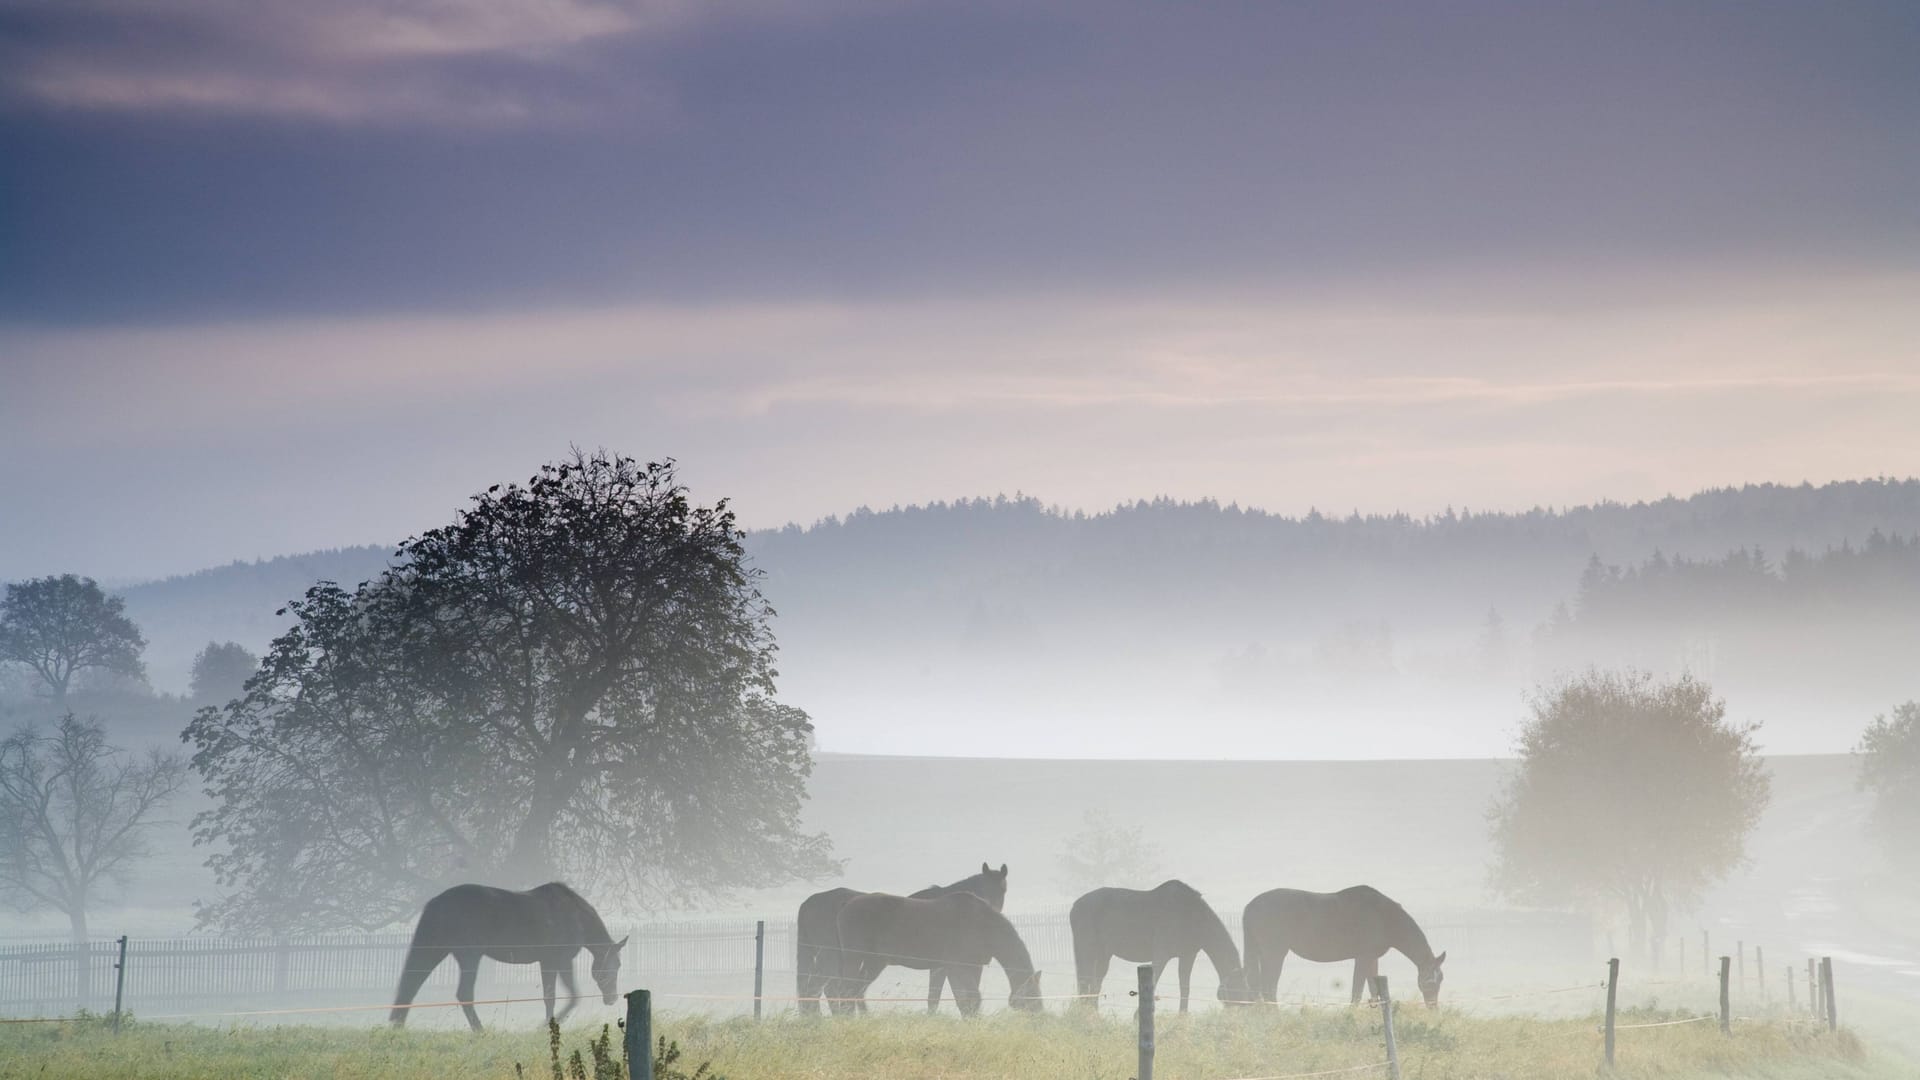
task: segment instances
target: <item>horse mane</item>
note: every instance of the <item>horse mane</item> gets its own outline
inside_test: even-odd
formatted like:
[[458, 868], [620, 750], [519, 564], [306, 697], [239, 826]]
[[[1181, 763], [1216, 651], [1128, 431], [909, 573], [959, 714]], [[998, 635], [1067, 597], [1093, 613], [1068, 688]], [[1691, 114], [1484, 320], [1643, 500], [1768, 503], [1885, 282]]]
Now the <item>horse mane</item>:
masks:
[[1010, 981], [1018, 985], [1018, 980], [1013, 976], [1029, 977], [1035, 972], [1035, 966], [1030, 953], [1010, 920], [1003, 914], [993, 911], [989, 904], [986, 911], [989, 916], [991, 957], [1008, 972]]
[[983, 871], [968, 876], [946, 885], [934, 884], [910, 894], [911, 899], [929, 899], [956, 893], [967, 893], [991, 901], [986, 895], [985, 883], [1001, 876], [997, 872]]
[[1393, 947], [1397, 949], [1423, 971], [1433, 962], [1435, 955], [1423, 930], [1403, 905], [1382, 893], [1368, 887], [1384, 904], [1390, 920], [1404, 939], [1393, 942]]
[[593, 941], [579, 943], [593, 945], [608, 944], [612, 942], [610, 933], [596, 909], [574, 889], [561, 881], [552, 881], [537, 887], [529, 892], [548, 894], [568, 902], [573, 911], [580, 919], [585, 937], [598, 939]]
[[1157, 887], [1180, 895], [1193, 903], [1196, 912], [1202, 921], [1201, 932], [1203, 936], [1201, 947], [1216, 970], [1224, 978], [1230, 978], [1242, 970], [1239, 952], [1225, 923], [1197, 889], [1178, 879], [1170, 879]]

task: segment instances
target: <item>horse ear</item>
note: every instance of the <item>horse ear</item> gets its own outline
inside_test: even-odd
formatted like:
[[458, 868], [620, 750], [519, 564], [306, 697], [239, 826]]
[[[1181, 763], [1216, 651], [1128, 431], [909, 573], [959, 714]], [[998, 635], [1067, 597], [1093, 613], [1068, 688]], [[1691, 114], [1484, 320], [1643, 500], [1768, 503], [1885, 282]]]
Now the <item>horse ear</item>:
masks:
[[1444, 951], [1435, 958], [1434, 965], [1436, 968], [1443, 964], [1447, 955], [1445, 951]]
[[987, 862], [983, 861], [981, 869], [981, 873], [985, 874], [991, 872], [989, 864]]
[[613, 949], [616, 953], [623, 949], [627, 942], [629, 936], [625, 936], [618, 942], [614, 944]]
[[998, 874], [1003, 877], [1007, 876], [1008, 872], [1008, 866], [1004, 861], [999, 869]]

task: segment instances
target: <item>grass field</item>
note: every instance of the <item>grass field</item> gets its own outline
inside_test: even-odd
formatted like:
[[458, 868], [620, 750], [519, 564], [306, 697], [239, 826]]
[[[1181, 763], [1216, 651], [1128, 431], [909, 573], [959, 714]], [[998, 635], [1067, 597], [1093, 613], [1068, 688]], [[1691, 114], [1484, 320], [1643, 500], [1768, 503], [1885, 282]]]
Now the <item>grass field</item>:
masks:
[[[97, 1080], [210, 1078], [368, 1080], [510, 1080], [553, 1076], [546, 1037], [535, 1031], [481, 1034], [283, 1026], [227, 1029], [135, 1023], [118, 1036], [97, 1024], [0, 1026], [0, 1080]], [[704, 1061], [730, 1080], [960, 1080], [967, 1078], [1124, 1080], [1135, 1075], [1135, 1030], [1131, 1021], [1108, 1018], [1002, 1013], [978, 1020], [898, 1015], [843, 1021], [678, 1018], [661, 1023], [659, 1033], [679, 1043], [685, 1073]], [[1162, 1080], [1225, 1080], [1345, 1069], [1384, 1061], [1379, 1016], [1372, 1010], [1223, 1011], [1160, 1018], [1155, 1075]], [[1712, 1022], [1621, 1032], [1616, 1076], [1666, 1078], [1888, 1078], [1913, 1076], [1912, 1063], [1864, 1044], [1845, 1030], [1833, 1037], [1810, 1026], [1743, 1025], [1726, 1038]], [[1408, 1008], [1395, 1020], [1404, 1074], [1410, 1080], [1512, 1080], [1600, 1075], [1602, 1044], [1593, 1019], [1488, 1018]], [[563, 1033], [562, 1055], [585, 1049], [598, 1028], [580, 1027]], [[1670, 1019], [1672, 1014], [1639, 1012], [1623, 1015], [1622, 1024]], [[1384, 1077], [1384, 1069], [1346, 1074]]]

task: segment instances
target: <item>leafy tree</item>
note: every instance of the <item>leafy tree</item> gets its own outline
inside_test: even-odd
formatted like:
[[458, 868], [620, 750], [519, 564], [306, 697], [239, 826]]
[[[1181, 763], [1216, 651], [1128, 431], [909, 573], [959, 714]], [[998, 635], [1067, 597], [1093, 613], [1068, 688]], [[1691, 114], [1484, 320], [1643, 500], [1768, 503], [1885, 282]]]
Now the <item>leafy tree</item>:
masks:
[[0, 896], [23, 910], [51, 908], [69, 916], [75, 942], [87, 939], [87, 907], [113, 887], [125, 887], [136, 864], [150, 853], [145, 840], [155, 814], [185, 782], [186, 766], [181, 756], [154, 751], [138, 758], [108, 744], [98, 721], [80, 721], [69, 713], [47, 734], [28, 724], [0, 743]]
[[9, 584], [0, 605], [0, 660], [24, 664], [36, 674], [58, 702], [64, 703], [74, 675], [94, 668], [134, 678], [145, 677], [140, 655], [146, 644], [137, 627], [125, 616], [123, 600], [106, 595], [93, 579], [67, 574]]
[[1591, 672], [1536, 695], [1518, 740], [1519, 765], [1487, 813], [1498, 856], [1491, 877], [1496, 891], [1523, 902], [1625, 910], [1631, 948], [1644, 955], [1647, 943], [1664, 938], [1669, 911], [1693, 906], [1705, 888], [1745, 862], [1745, 840], [1770, 800], [1770, 780], [1751, 741], [1755, 727], [1729, 723], [1709, 687], [1687, 676], [1657, 684], [1646, 672]]
[[259, 667], [259, 658], [240, 644], [230, 641], [223, 643], [210, 642], [195, 656], [190, 673], [190, 696], [195, 702], [205, 704], [220, 704], [240, 696], [243, 692], [247, 681]]
[[1891, 859], [1907, 868], [1920, 868], [1920, 702], [1909, 701], [1896, 707], [1891, 716], [1878, 715], [1865, 731], [1855, 753], [1861, 754], [1859, 787], [1875, 796], [1869, 824]]
[[628, 458], [578, 454], [519, 485], [493, 486], [450, 524], [402, 544], [391, 571], [351, 592], [324, 582], [290, 607], [296, 624], [274, 642], [241, 699], [199, 712], [185, 733], [216, 806], [195, 818], [196, 840], [223, 847], [208, 863], [233, 894], [201, 909], [201, 921], [249, 930], [378, 927], [406, 917], [424, 898], [460, 879], [524, 886], [560, 876], [652, 904], [834, 871], [826, 838], [800, 832], [798, 814], [811, 764], [807, 715], [775, 700], [771, 614], [745, 561], [732, 511], [691, 504], [670, 463], [641, 465]]
[[1122, 826], [1102, 811], [1087, 811], [1083, 816], [1081, 830], [1069, 838], [1059, 860], [1063, 883], [1075, 895], [1100, 886], [1150, 887], [1159, 874], [1158, 847], [1147, 840], [1141, 826]]

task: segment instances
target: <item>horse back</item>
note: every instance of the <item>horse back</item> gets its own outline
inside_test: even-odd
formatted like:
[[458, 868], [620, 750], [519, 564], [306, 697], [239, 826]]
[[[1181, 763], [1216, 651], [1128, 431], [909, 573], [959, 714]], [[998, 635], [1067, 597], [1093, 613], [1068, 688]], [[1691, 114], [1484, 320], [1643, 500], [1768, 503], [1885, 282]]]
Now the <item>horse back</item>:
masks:
[[851, 897], [841, 908], [836, 922], [841, 946], [849, 952], [876, 956], [901, 966], [924, 969], [936, 966], [936, 961], [985, 963], [989, 955], [991, 905], [972, 893], [955, 893], [935, 898], [917, 899], [881, 893], [868, 893]]
[[579, 909], [586, 902], [566, 886], [546, 886], [524, 892], [471, 883], [452, 886], [426, 901], [412, 939], [412, 947], [480, 952], [488, 958], [507, 963], [551, 962], [562, 955], [570, 957], [586, 944], [587, 924]]
[[1356, 886], [1329, 894], [1290, 889], [1275, 889], [1257, 896], [1248, 905], [1245, 918], [1247, 934], [1258, 933], [1307, 959], [1323, 963], [1378, 955], [1391, 948], [1398, 923], [1407, 917], [1398, 904], [1370, 886]]

